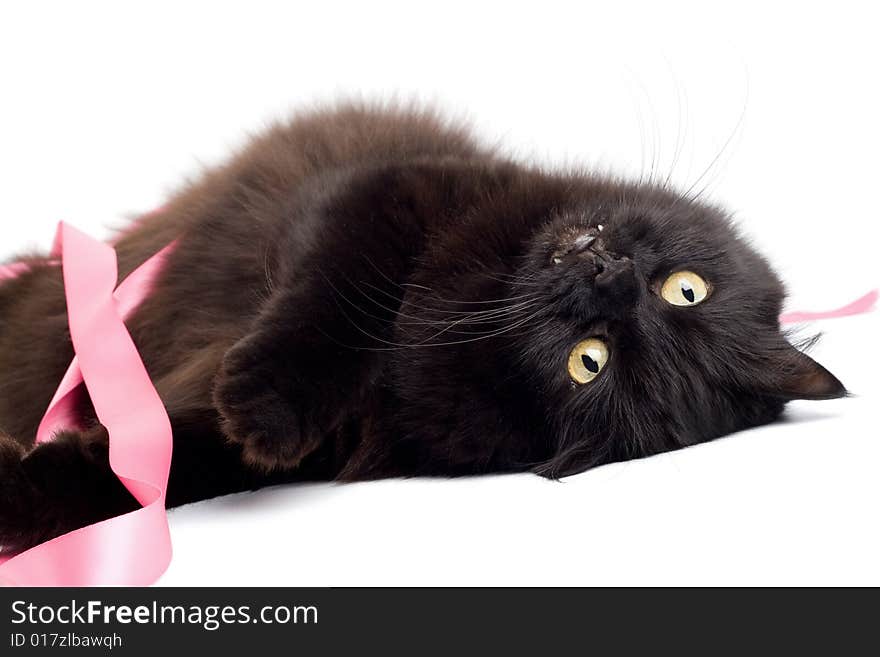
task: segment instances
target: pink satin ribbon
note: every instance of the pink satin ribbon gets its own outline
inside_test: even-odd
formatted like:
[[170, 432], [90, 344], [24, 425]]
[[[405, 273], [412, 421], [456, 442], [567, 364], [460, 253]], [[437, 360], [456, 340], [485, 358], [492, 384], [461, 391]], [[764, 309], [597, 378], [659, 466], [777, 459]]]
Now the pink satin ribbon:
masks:
[[8, 279], [14, 278], [23, 273], [29, 269], [28, 265], [24, 263], [11, 263], [13, 264], [0, 265], [0, 281]]
[[122, 320], [144, 299], [171, 246], [157, 253], [117, 286], [117, 267], [115, 249], [61, 223], [55, 243], [60, 250], [71, 337], [76, 354], [39, 428], [38, 441], [50, 440], [52, 432], [76, 422], [69, 393], [84, 380], [100, 423], [108, 429], [110, 467], [143, 508], [73, 531], [10, 558], [0, 566], [0, 581], [9, 584], [43, 586], [143, 585], [152, 584], [167, 569], [172, 553], [165, 509], [165, 500], [172, 447], [171, 423]]
[[[158, 252], [125, 279], [117, 288], [117, 262], [113, 247], [92, 239], [62, 222], [59, 227], [53, 254], [61, 258], [70, 329], [75, 355], [39, 427], [37, 442], [48, 441], [57, 430], [78, 425], [70, 393], [84, 381], [98, 416], [109, 432], [111, 469], [142, 505], [141, 509], [67, 533], [8, 559], [0, 568], [0, 583], [42, 586], [147, 585], [156, 581], [169, 565], [172, 551], [165, 509], [165, 500], [172, 447], [172, 433], [169, 419], [123, 322], [147, 295], [173, 244]], [[779, 321], [788, 323], [840, 317], [871, 311], [879, 294], [875, 289], [854, 302], [832, 311], [784, 313]], [[16, 276], [29, 269], [25, 263], [0, 266], [0, 280]]]
[[867, 293], [861, 297], [850, 303], [841, 307], [827, 311], [795, 311], [784, 313], [780, 316], [780, 323], [784, 324], [838, 318], [870, 312], [875, 307], [878, 297], [878, 290], [876, 289]]

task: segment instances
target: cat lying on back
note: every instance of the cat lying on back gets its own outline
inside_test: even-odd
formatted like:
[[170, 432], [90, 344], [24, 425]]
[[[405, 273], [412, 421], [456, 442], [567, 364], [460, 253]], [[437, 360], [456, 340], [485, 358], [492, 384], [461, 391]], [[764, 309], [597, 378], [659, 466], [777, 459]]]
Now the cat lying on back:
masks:
[[[841, 397], [846, 390], [832, 374], [788, 343], [778, 324], [784, 289], [766, 262], [738, 235], [723, 212], [663, 188], [567, 172], [549, 172], [509, 160], [476, 143], [465, 131], [423, 112], [348, 107], [304, 116], [273, 129], [122, 234], [117, 243], [121, 278], [173, 239], [180, 240], [154, 290], [127, 324], [172, 421], [175, 445], [167, 499], [170, 506], [279, 482], [526, 471], [556, 478], [598, 465], [692, 445], [778, 418], [787, 400]], [[88, 428], [34, 447], [35, 430], [72, 356], [59, 266], [33, 257], [28, 273], [0, 285], [0, 545], [15, 550], [138, 506], [109, 468], [107, 439], [83, 391], [80, 408]]]

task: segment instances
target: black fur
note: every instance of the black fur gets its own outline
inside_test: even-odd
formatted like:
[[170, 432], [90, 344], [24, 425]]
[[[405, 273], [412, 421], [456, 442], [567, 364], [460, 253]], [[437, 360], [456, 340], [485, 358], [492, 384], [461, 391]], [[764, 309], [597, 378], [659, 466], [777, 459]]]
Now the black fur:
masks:
[[[175, 426], [175, 443], [168, 502], [173, 505], [282, 481], [313, 479], [357, 480], [392, 476], [468, 474], [531, 470], [554, 478], [606, 463], [684, 447], [776, 419], [788, 399], [840, 397], [846, 390], [832, 375], [788, 343], [778, 324], [784, 289], [766, 262], [739, 236], [723, 212], [670, 190], [569, 172], [550, 172], [507, 160], [474, 142], [464, 131], [423, 112], [348, 107], [303, 117], [268, 132], [227, 165], [209, 173], [122, 236], [117, 247], [123, 275], [173, 239], [180, 241], [153, 293], [127, 323]], [[137, 505], [108, 469], [106, 433], [98, 426], [33, 448], [35, 428], [72, 354], [65, 322], [63, 291], [57, 266], [36, 257], [28, 274], [0, 285], [0, 426], [9, 437], [0, 439], [0, 544], [15, 550]], [[599, 336], [610, 346], [610, 360], [594, 382], [576, 386], [566, 368], [567, 357], [576, 342]], [[658, 295], [665, 276], [680, 269], [698, 272], [711, 285], [711, 297], [695, 307], [673, 307]], [[95, 426], [93, 411], [83, 394], [82, 415]]]

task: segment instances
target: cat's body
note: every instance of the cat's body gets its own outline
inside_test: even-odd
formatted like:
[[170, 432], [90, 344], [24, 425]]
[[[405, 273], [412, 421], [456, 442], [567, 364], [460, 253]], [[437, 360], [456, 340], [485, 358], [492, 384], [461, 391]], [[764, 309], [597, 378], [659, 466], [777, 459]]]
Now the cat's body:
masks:
[[[276, 128], [125, 232], [117, 242], [121, 277], [173, 240], [179, 241], [151, 295], [126, 323], [173, 422], [175, 443], [168, 497], [169, 506], [282, 481], [534, 470], [554, 476], [699, 442], [776, 418], [788, 398], [843, 395], [837, 379], [789, 346], [777, 329], [783, 290], [766, 263], [736, 236], [721, 213], [664, 190], [573, 174], [543, 172], [501, 158], [426, 113], [348, 108], [311, 115]], [[59, 267], [36, 257], [25, 274], [0, 284], [0, 434], [0, 544], [17, 549], [136, 505], [108, 468], [106, 434], [98, 425], [33, 449], [35, 429], [72, 355]], [[681, 269], [703, 272], [712, 294], [699, 308], [666, 305], [658, 291], [663, 277]], [[597, 338], [610, 349], [607, 365], [595, 381], [580, 386], [566, 363], [574, 345], [585, 338]], [[95, 420], [84, 394], [82, 416]]]

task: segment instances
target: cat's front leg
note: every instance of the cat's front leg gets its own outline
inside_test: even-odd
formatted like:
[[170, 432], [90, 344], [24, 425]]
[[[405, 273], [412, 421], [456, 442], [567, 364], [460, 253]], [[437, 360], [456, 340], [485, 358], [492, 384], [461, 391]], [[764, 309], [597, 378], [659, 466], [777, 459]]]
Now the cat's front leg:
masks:
[[407, 274], [413, 257], [422, 249], [424, 237], [416, 190], [424, 190], [417, 172], [384, 170], [348, 186], [323, 209], [319, 208], [302, 220], [308, 224], [295, 234], [296, 243], [282, 246], [283, 253], [298, 253], [276, 282], [275, 291], [251, 331], [228, 352], [216, 381], [214, 399], [228, 438], [242, 446], [243, 460], [261, 471], [296, 469], [344, 419], [354, 417], [378, 378], [384, 352], [393, 344], [395, 325]]
[[[382, 352], [363, 345], [384, 346], [383, 340], [391, 337], [393, 313], [377, 308], [371, 309], [372, 318], [354, 318], [339, 309], [337, 295], [354, 293], [341, 279], [329, 286], [316, 283], [314, 289], [288, 293], [273, 302], [250, 334], [237, 343], [226, 355], [215, 388], [215, 404], [221, 416], [223, 429], [228, 438], [241, 446], [243, 460], [258, 471], [266, 472], [293, 469], [320, 446], [326, 437], [344, 421], [354, 415], [378, 375]], [[376, 319], [382, 312], [387, 314], [383, 320]]]

